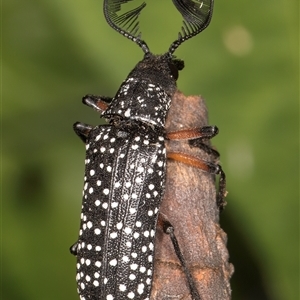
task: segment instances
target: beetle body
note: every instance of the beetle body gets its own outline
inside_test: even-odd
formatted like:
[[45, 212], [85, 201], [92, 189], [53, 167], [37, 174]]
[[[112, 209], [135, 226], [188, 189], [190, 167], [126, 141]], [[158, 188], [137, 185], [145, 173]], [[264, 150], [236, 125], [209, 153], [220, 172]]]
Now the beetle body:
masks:
[[[134, 75], [140, 73], [140, 66], [145, 67], [148, 54], [145, 59], [138, 64], [121, 86], [115, 97], [108, 108], [103, 113], [110, 121], [110, 125], [97, 126], [90, 130], [86, 142], [86, 165], [81, 219], [80, 234], [76, 250], [77, 260], [77, 275], [78, 289], [81, 299], [148, 299], [150, 292], [152, 279], [154, 255], [154, 239], [160, 202], [164, 192], [166, 160], [166, 151], [164, 141], [164, 121], [176, 86], [168, 64], [173, 63], [164, 57], [155, 57], [156, 61], [160, 60], [160, 71], [157, 75], [158, 83], [152, 78], [140, 79]], [[160, 83], [165, 81], [169, 81], [164, 90]], [[131, 102], [128, 107], [128, 98]], [[157, 73], [153, 70], [153, 76]]]
[[[74, 125], [75, 131], [86, 144], [85, 175], [79, 239], [71, 248], [71, 252], [77, 256], [77, 273], [76, 278], [80, 300], [94, 300], [150, 299], [154, 257], [154, 245], [156, 226], [160, 203], [163, 198], [166, 172], [165, 121], [176, 87], [178, 72], [183, 69], [183, 61], [174, 58], [172, 54], [181, 43], [203, 30], [209, 23], [212, 10], [210, 6], [206, 18], [194, 25], [174, 42], [166, 54], [156, 56], [150, 52], [145, 42], [140, 39], [133, 21], [134, 32], [124, 32], [118, 25], [129, 20], [133, 16], [137, 17], [145, 4], [117, 18], [115, 13], [120, 7], [113, 2], [123, 3], [127, 1], [108, 1], [104, 0], [104, 14], [110, 26], [139, 45], [145, 53], [144, 57], [130, 73], [119, 89], [114, 98], [88, 96], [84, 97], [84, 103], [92, 107], [108, 120], [109, 124], [93, 127], [79, 122]], [[179, 10], [183, 14], [187, 8], [185, 3]]]

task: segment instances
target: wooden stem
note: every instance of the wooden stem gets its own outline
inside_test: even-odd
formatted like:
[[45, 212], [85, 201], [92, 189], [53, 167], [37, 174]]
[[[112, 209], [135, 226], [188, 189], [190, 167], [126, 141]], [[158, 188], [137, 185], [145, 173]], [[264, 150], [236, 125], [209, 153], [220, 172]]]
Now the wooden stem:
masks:
[[[224, 231], [219, 226], [219, 211], [217, 207], [216, 198], [215, 176], [193, 167], [169, 159], [167, 167], [167, 178], [165, 196], [162, 202], [160, 212], [165, 215], [174, 228], [174, 232], [186, 263], [193, 277], [202, 300], [227, 300], [231, 298], [230, 278], [233, 272], [233, 266], [228, 262], [229, 256], [226, 246], [227, 237]], [[165, 234], [159, 226], [156, 234], [155, 267], [151, 300], [192, 299], [185, 275], [175, 252], [169, 235]], [[198, 96], [185, 97], [179, 90], [174, 96], [167, 120], [166, 127], [167, 132], [199, 127], [207, 125], [207, 111], [203, 99]], [[188, 141], [166, 141], [167, 151], [186, 153], [212, 163], [217, 163], [214, 158], [200, 149], [189, 145]]]

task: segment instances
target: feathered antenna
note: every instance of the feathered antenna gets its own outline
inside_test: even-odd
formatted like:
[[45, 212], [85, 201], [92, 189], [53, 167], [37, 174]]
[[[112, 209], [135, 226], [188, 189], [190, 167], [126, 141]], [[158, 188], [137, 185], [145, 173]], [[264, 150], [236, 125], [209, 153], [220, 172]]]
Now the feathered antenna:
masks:
[[117, 15], [117, 12], [121, 10], [121, 5], [128, 2], [133, 0], [104, 0], [104, 13], [107, 23], [115, 30], [121, 34], [134, 42], [140, 46], [144, 52], [144, 53], [148, 53], [150, 51], [147, 45], [141, 38], [141, 33], [139, 30], [139, 23], [138, 18], [142, 10], [146, 5], [145, 1], [139, 6], [120, 15]]
[[214, 0], [172, 0], [178, 11], [180, 12], [184, 19], [183, 23], [182, 30], [178, 35], [178, 39], [174, 41], [171, 45], [169, 49], [169, 54], [173, 54], [176, 49], [185, 41], [195, 36], [205, 29], [209, 24], [211, 20], [213, 9]]

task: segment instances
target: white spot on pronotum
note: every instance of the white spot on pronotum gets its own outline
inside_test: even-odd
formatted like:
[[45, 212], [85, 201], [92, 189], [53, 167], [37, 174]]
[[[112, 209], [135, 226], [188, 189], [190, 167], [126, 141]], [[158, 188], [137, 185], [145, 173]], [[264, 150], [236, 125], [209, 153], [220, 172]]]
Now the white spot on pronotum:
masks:
[[127, 109], [124, 114], [126, 118], [127, 117], [130, 117], [130, 109]]
[[121, 291], [125, 291], [126, 289], [126, 285], [122, 284], [119, 285], [119, 290]]
[[114, 299], [113, 295], [109, 294], [108, 296], [107, 294], [106, 300], [113, 300]]

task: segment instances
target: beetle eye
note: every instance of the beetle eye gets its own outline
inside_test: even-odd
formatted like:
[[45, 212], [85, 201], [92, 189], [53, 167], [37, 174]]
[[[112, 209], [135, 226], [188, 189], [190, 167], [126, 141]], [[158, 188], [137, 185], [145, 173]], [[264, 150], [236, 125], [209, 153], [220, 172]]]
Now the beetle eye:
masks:
[[176, 80], [178, 79], [179, 75], [178, 69], [177, 68], [175, 64], [171, 63], [169, 63], [170, 73], [172, 77]]

